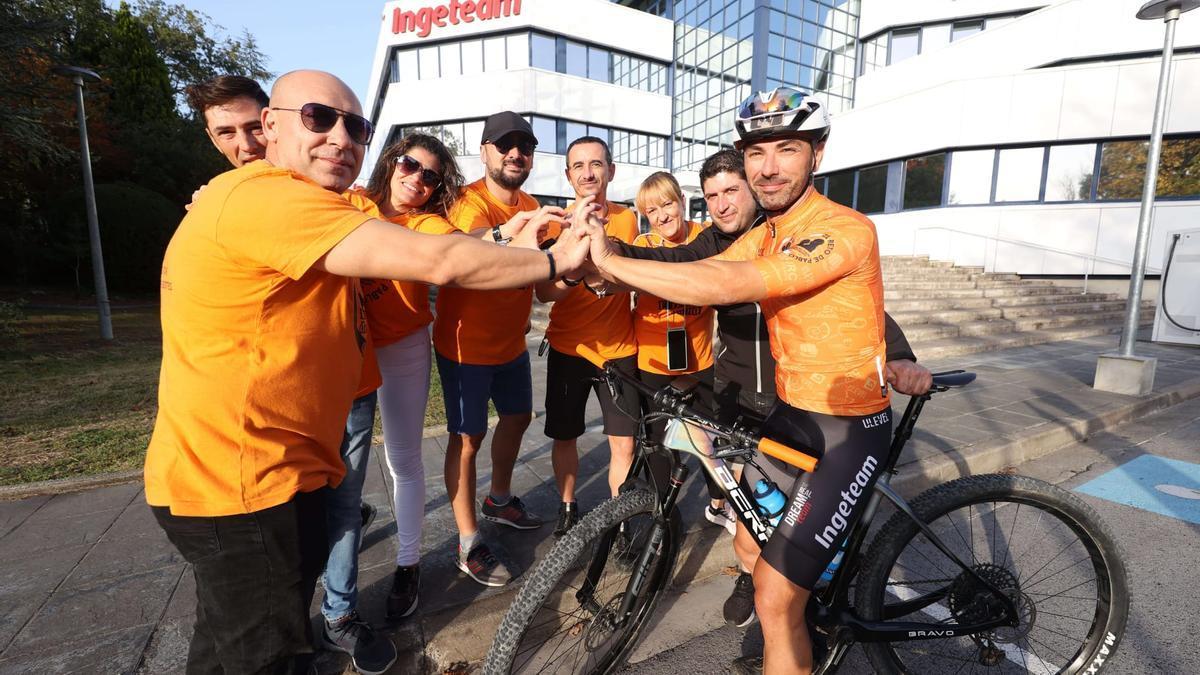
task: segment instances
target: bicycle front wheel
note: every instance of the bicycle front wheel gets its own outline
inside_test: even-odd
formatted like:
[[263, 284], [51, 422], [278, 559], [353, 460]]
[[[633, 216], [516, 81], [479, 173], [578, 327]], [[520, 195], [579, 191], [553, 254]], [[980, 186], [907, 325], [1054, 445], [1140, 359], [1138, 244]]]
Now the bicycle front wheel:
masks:
[[[1042, 481], [1020, 476], [984, 475], [963, 478], [929, 489], [910, 504], [941, 542], [979, 576], [971, 574], [940, 552], [910, 518], [898, 512], [882, 527], [867, 556], [855, 603], [865, 619], [905, 621], [937, 625], [928, 639], [863, 644], [872, 663], [879, 673], [1095, 673], [1110, 659], [1122, 637], [1128, 613], [1129, 594], [1125, 566], [1113, 537], [1095, 512], [1077, 496]], [[936, 633], [1003, 616], [1003, 604], [977, 577], [984, 578], [1011, 599], [1019, 614], [1018, 626], [1003, 625], [977, 634], [948, 637]]]
[[633, 603], [632, 615], [622, 623], [618, 616], [637, 558], [649, 544], [655, 524], [656, 495], [649, 490], [633, 489], [598, 506], [563, 536], [531, 573], [503, 619], [484, 664], [484, 673], [614, 673], [627, 659], [668, 582], [674, 563], [681, 531], [676, 510], [663, 522], [661, 545], [653, 552], [646, 577]]

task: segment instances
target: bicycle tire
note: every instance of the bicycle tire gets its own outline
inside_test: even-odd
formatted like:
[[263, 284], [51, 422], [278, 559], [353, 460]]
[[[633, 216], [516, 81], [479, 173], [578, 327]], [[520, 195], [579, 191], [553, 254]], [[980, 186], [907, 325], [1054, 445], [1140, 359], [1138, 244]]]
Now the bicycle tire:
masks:
[[[865, 651], [878, 673], [915, 673], [958, 672], [971, 665], [970, 672], [1023, 672], [1096, 673], [1109, 661], [1123, 637], [1129, 606], [1128, 579], [1121, 552], [1108, 528], [1093, 509], [1072, 493], [1029, 477], [992, 474], [966, 477], [931, 488], [910, 503], [915, 513], [961, 558], [1007, 594], [1017, 606], [1021, 624], [1014, 628], [1004, 626], [973, 636], [922, 639], [889, 643], [864, 643]], [[937, 550], [904, 513], [896, 513], [882, 526], [867, 555], [855, 602], [865, 620], [893, 619], [945, 624], [946, 628], [997, 614], [983, 604], [996, 596]], [[903, 610], [886, 613], [888, 596], [909, 599], [920, 596], [917, 587], [931, 593], [939, 586], [946, 593], [943, 599], [903, 616], [891, 616]], [[1022, 510], [1037, 515], [1036, 528], [1046, 521], [1047, 532], [1034, 536], [1019, 525]], [[1072, 584], [1079, 575], [1085, 580], [1053, 595], [1039, 584]], [[1074, 599], [1083, 601], [1080, 611], [1064, 610], [1056, 603]], [[956, 573], [954, 578], [922, 580], [925, 575]], [[981, 555], [991, 551], [991, 560], [976, 554], [975, 543], [982, 544]], [[1019, 532], [1034, 541], [1012, 541]], [[1058, 548], [1063, 539], [1077, 538]], [[958, 648], [959, 657], [945, 651]], [[965, 545], [971, 556], [958, 549]], [[1086, 608], [1094, 601], [1090, 616]]]
[[[597, 552], [597, 545], [606, 532], [637, 519], [645, 528], [653, 519], [658, 497], [648, 489], [632, 489], [598, 506], [571, 528], [529, 574], [501, 623], [484, 663], [483, 673], [499, 675], [512, 672], [612, 673], [619, 669], [632, 651], [670, 578], [678, 548], [681, 528], [678, 511], [674, 509], [667, 519], [661, 553], [653, 562], [642, 595], [635, 606], [633, 616], [626, 626], [600, 649], [588, 649], [588, 642], [603, 636], [604, 625], [593, 620], [597, 617], [576, 601], [569, 579], [575, 573], [582, 574]], [[618, 564], [613, 555], [620, 555], [610, 549], [604, 572], [597, 585], [599, 590], [610, 589], [617, 593], [611, 598], [600, 597], [601, 610], [615, 606], [627, 585], [629, 569]], [[540, 635], [528, 635], [531, 628], [542, 628], [544, 624], [533, 622], [546, 607], [553, 621], [564, 615], [562, 629], [550, 636], [562, 634], [547, 663], [536, 661], [539, 652], [527, 654], [529, 650], [551, 642]], [[559, 666], [568, 665], [565, 655], [555, 658], [558, 648], [570, 638], [578, 655], [566, 671]], [[635, 533], [628, 555], [633, 558], [646, 544], [644, 530]], [[615, 574], [611, 584], [605, 581], [610, 570]], [[554, 664], [554, 669], [538, 668], [540, 662], [543, 666]], [[590, 621], [578, 613], [589, 613]], [[521, 649], [529, 641], [533, 646]]]

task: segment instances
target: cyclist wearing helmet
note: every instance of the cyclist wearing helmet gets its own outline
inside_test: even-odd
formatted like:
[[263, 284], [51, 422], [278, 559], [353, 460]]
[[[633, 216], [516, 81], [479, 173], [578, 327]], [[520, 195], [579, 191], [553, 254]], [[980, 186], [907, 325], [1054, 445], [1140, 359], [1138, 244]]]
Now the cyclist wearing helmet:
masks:
[[[888, 449], [891, 431], [881, 269], [875, 228], [868, 218], [817, 193], [811, 177], [820, 162], [830, 125], [823, 104], [801, 91], [781, 88], [752, 96], [737, 110], [736, 126], [748, 181], [767, 218], [763, 226], [752, 228], [717, 258], [678, 265], [619, 257], [601, 235], [592, 234], [592, 260], [604, 277], [675, 302], [706, 306], [758, 302], [766, 316], [771, 350], [776, 360], [776, 386], [779, 399], [762, 426], [763, 435], [796, 447], [807, 448], [822, 459], [811, 475], [768, 457], [760, 457], [743, 474], [743, 490], [763, 477], [773, 480], [789, 499], [778, 525], [754, 567], [755, 602], [764, 633], [764, 671], [768, 673], [808, 673], [812, 667], [812, 648], [803, 613], [811, 590], [838, 550], [843, 536], [860, 514]], [[740, 527], [738, 538], [750, 536]]]

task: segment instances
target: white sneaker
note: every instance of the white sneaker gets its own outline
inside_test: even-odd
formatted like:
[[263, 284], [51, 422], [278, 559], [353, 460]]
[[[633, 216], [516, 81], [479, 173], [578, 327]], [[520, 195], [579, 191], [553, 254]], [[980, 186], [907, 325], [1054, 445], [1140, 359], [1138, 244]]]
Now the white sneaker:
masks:
[[731, 507], [727, 503], [720, 508], [716, 508], [710, 505], [704, 510], [704, 516], [709, 522], [722, 527], [728, 531], [731, 536], [735, 534], [737, 518]]

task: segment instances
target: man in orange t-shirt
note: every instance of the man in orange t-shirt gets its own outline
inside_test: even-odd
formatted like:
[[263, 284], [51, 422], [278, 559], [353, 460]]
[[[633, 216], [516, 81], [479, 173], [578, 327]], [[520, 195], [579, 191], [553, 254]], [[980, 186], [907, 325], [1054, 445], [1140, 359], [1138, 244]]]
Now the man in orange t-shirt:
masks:
[[145, 494], [157, 521], [192, 569], [197, 589], [197, 619], [188, 658], [190, 672], [307, 672], [313, 643], [307, 611], [328, 550], [325, 505], [328, 489], [339, 485], [346, 470], [338, 451], [350, 405], [358, 387], [367, 329], [355, 277], [409, 279], [487, 289], [524, 286], [575, 271], [583, 261], [586, 237], [567, 231], [549, 252], [536, 252], [535, 228], [525, 227], [507, 250], [466, 237], [426, 236], [368, 216], [340, 196], [358, 173], [372, 129], [352, 91], [334, 76], [316, 71], [294, 71], [278, 78], [262, 118], [267, 157], [212, 179], [176, 231], [164, 256], [161, 284], [163, 350], [157, 419], [145, 459]]
[[[616, 496], [633, 462], [634, 438], [640, 401], [637, 391], [622, 385], [614, 399], [607, 387], [597, 385], [595, 379], [606, 361], [633, 375], [637, 369], [637, 346], [628, 291], [600, 297], [578, 279], [563, 279], [553, 285], [538, 285], [539, 301], [554, 301], [546, 334], [549, 350], [547, 364], [545, 434], [553, 440], [552, 461], [561, 500], [554, 536], [563, 536], [581, 517], [574, 496], [579, 463], [577, 439], [585, 430], [585, 410], [590, 391], [595, 389], [603, 417], [603, 430], [608, 438], [610, 457], [608, 479], [612, 496]], [[575, 191], [577, 201], [590, 197], [601, 207], [597, 214], [606, 221], [605, 234], [629, 244], [638, 234], [637, 216], [632, 210], [607, 200], [607, 188], [615, 173], [609, 146], [603, 139], [586, 135], [571, 142], [566, 152], [566, 176]]]
[[[487, 433], [488, 401], [492, 400], [499, 417], [491, 444], [492, 469], [491, 488], [480, 509], [485, 519], [520, 530], [536, 529], [544, 522], [526, 509], [519, 497], [511, 494], [511, 479], [523, 435], [532, 418], [532, 380], [525, 338], [529, 323], [534, 286], [530, 285], [519, 289], [483, 291], [443, 287], [439, 289], [432, 339], [444, 397], [449, 437], [443, 474], [459, 534], [458, 568], [483, 586], [504, 586], [513, 576], [480, 535], [475, 512], [476, 458]], [[518, 213], [540, 208], [536, 200], [520, 189], [531, 171], [537, 140], [527, 119], [506, 110], [486, 118], [479, 151], [486, 171], [483, 178], [465, 187], [447, 219], [465, 233], [487, 228], [493, 233], [483, 238], [500, 247], [509, 244], [499, 227]]]

